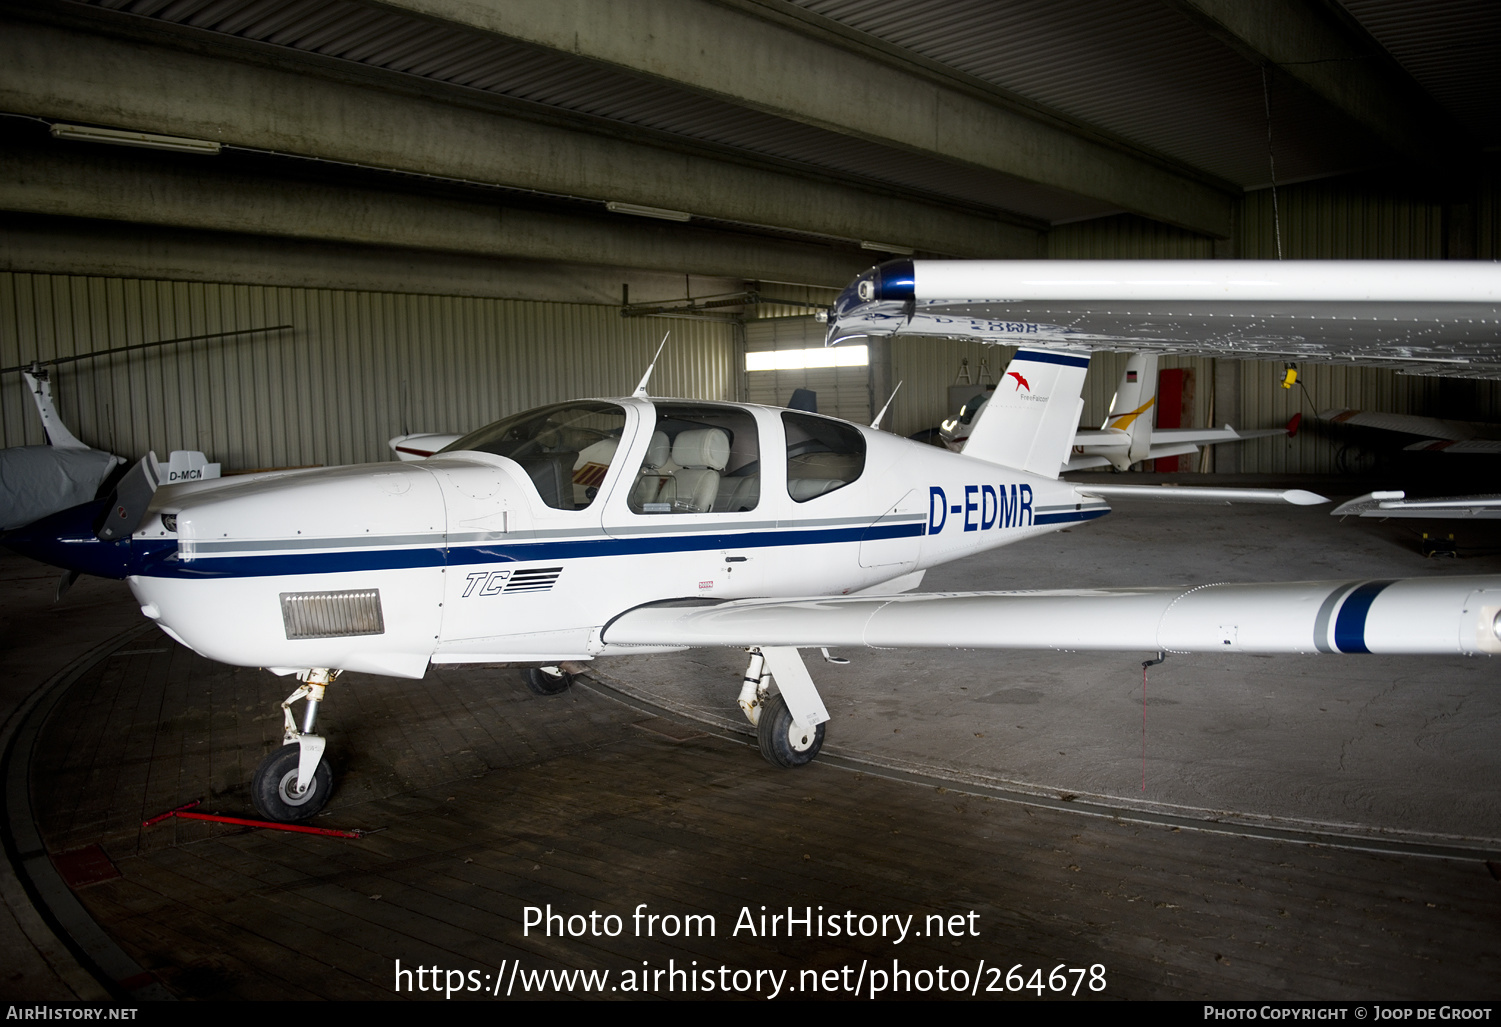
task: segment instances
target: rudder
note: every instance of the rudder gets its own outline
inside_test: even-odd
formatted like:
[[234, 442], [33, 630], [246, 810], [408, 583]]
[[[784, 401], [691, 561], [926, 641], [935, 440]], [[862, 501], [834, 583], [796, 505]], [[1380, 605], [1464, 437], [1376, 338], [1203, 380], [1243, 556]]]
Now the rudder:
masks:
[[1025, 350], [1018, 350], [994, 394], [981, 412], [963, 449], [965, 455], [1051, 478], [1057, 478], [1071, 448], [1083, 408], [1082, 387], [1089, 362], [1089, 354], [1058, 350]]

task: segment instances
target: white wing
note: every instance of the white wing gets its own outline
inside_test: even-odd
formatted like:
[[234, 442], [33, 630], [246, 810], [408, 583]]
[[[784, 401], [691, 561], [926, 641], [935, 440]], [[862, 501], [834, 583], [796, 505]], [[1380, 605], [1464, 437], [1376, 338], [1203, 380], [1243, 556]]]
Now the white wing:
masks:
[[895, 261], [870, 270], [841, 295], [830, 314], [830, 343], [857, 336], [903, 334], [959, 338], [1036, 348], [1102, 349], [1267, 359], [1350, 361], [1432, 374], [1501, 378], [1501, 354], [1494, 345], [1501, 312], [1501, 265], [1493, 262], [1411, 261], [1226, 261]]
[[613, 645], [1050, 649], [1195, 652], [1444, 654], [1501, 653], [1501, 576], [1470, 576], [1389, 581], [1335, 581], [1118, 589], [1031, 591], [745, 600], [709, 605], [692, 600], [646, 606], [624, 613], [604, 628], [601, 641]]

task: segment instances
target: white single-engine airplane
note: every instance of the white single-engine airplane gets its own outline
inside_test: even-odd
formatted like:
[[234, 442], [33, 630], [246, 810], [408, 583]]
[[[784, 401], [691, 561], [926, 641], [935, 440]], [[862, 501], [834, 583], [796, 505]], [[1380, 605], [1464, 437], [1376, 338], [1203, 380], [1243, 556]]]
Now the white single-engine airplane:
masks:
[[[1259, 653], [1501, 653], [1501, 577], [910, 595], [927, 568], [1105, 515], [1110, 497], [1321, 503], [1309, 492], [1073, 484], [1057, 479], [1077, 428], [1088, 348], [1191, 350], [1197, 333], [1165, 330], [1165, 316], [1129, 314], [1125, 330], [1100, 331], [1105, 316], [1058, 315], [1043, 323], [1025, 301], [1027, 275], [1060, 276], [1101, 311], [1136, 309], [1118, 300], [1109, 278], [1126, 266], [1127, 284], [1171, 312], [1198, 306], [1215, 320], [1214, 344], [1235, 355], [1256, 356], [1289, 301], [1323, 312], [1288, 329], [1301, 340], [1332, 325], [1335, 341], [1366, 338], [1364, 304], [1416, 302], [1472, 317], [1476, 293], [1493, 326], [1501, 284], [1495, 270], [1445, 265], [1266, 265], [1228, 261], [1190, 264], [894, 263], [871, 270], [843, 294], [829, 315], [831, 341], [878, 332], [950, 333], [1026, 343], [1009, 366], [1028, 386], [992, 400], [961, 455], [825, 416], [747, 404], [647, 397], [644, 379], [632, 397], [561, 403], [513, 415], [461, 438], [428, 460], [258, 475], [251, 480], [150, 489], [143, 463], [107, 503], [82, 505], [7, 536], [11, 548], [84, 572], [126, 579], [148, 617], [195, 652], [232, 665], [267, 667], [304, 682], [285, 703], [285, 744], [256, 770], [252, 797], [267, 817], [296, 820], [321, 808], [332, 787], [315, 718], [326, 688], [343, 669], [420, 679], [430, 664], [503, 661], [537, 665], [529, 680], [538, 692], [566, 688], [565, 662], [722, 644], [751, 652], [740, 700], [768, 761], [788, 767], [807, 763], [821, 748], [828, 714], [797, 650], [822, 646], [1020, 648]], [[1409, 336], [1381, 325], [1366, 357], [1415, 361]], [[1453, 333], [1453, 321], [1423, 322], [1407, 331]], [[1315, 356], [1302, 341], [1276, 341], [1305, 360]], [[1476, 345], [1476, 356], [1501, 371], [1501, 358]], [[1241, 308], [1274, 309], [1243, 323]], [[308, 701], [300, 727], [290, 705]]]

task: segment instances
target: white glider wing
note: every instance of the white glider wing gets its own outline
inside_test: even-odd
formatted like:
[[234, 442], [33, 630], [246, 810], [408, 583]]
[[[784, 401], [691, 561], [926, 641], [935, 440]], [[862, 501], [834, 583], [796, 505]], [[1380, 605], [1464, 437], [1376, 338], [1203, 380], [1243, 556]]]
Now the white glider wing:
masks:
[[1447, 261], [918, 261], [893, 261], [868, 271], [843, 293], [829, 314], [829, 343], [862, 336], [894, 334], [958, 338], [1033, 348], [1151, 352], [1247, 358], [1350, 362], [1391, 367], [1422, 374], [1501, 378], [1501, 355], [1495, 344], [1501, 317], [1501, 263]]
[[1371, 518], [1451, 519], [1458, 518], [1481, 519], [1501, 519], [1501, 495], [1492, 494], [1468, 496], [1407, 499], [1402, 491], [1371, 492], [1346, 502], [1331, 511], [1332, 516], [1357, 516]]

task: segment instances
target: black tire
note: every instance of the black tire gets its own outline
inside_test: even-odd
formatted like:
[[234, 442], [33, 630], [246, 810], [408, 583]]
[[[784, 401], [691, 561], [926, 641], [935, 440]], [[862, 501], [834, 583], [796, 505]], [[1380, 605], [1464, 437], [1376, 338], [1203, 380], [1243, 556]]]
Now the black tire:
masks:
[[329, 799], [332, 789], [332, 776], [326, 760], [320, 760], [307, 790], [300, 796], [294, 794], [300, 758], [300, 745], [293, 743], [284, 746], [264, 759], [257, 768], [252, 781], [252, 800], [257, 810], [268, 820], [279, 822], [291, 822], [311, 817], [320, 811]]
[[762, 707], [757, 724], [757, 733], [761, 753], [768, 762], [783, 768], [795, 768], [806, 764], [814, 759], [821, 749], [825, 735], [825, 725], [821, 724], [810, 731], [797, 725], [780, 694], [776, 694]]
[[527, 669], [524, 673], [524, 678], [530, 691], [539, 696], [552, 696], [561, 694], [567, 691], [574, 681], [574, 675], [560, 671], [555, 674], [539, 667]]

